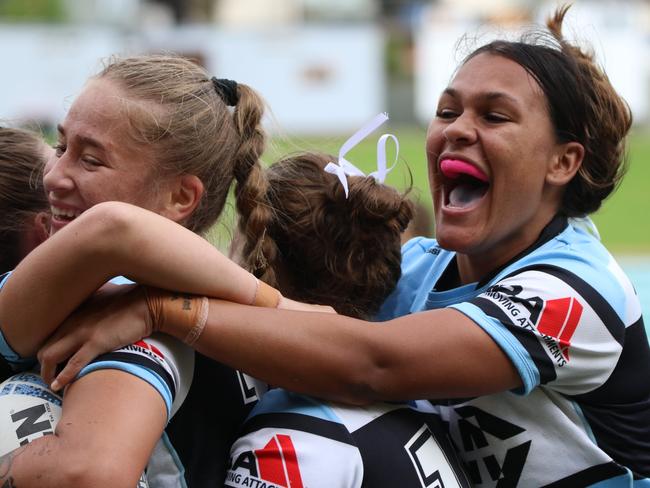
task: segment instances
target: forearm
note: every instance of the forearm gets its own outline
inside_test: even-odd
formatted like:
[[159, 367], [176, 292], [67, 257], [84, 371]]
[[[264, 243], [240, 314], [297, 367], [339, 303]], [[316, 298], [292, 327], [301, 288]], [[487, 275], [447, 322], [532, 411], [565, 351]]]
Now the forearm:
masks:
[[167, 218], [128, 204], [117, 202], [108, 202], [96, 206], [92, 211], [108, 215], [113, 222], [111, 232], [105, 245], [106, 265], [114, 274], [124, 275], [139, 283], [182, 292], [214, 297], [245, 304], [252, 303], [256, 290], [256, 281], [253, 275], [243, 269], [220, 252], [206, 240]]
[[[260, 309], [211, 300], [208, 321], [204, 331], [194, 346], [200, 352], [270, 383], [290, 390], [354, 404], [363, 404], [378, 400], [399, 400], [469, 396], [494, 392], [518, 386], [520, 381], [512, 364], [486, 333], [459, 312], [447, 309], [412, 315], [381, 324], [362, 321], [340, 315]], [[185, 332], [172, 326], [164, 331], [181, 338]]]
[[[113, 486], [109, 483], [88, 485], [89, 475], [89, 465], [69, 455], [65, 448], [64, 441], [57, 435], [49, 435], [32, 442], [0, 457], [0, 487], [41, 488], [59, 488], [63, 486]], [[97, 475], [95, 481], [99, 481]]]
[[178, 291], [218, 297], [242, 303], [250, 303], [256, 294], [256, 281], [254, 277], [231, 261], [203, 239], [168, 219], [131, 205], [115, 202], [106, 202], [90, 209], [34, 250], [18, 267], [0, 292], [0, 326], [7, 341], [17, 353], [24, 357], [33, 355], [43, 342], [62, 321], [90, 295], [113, 276], [126, 275], [138, 282]]
[[2, 458], [0, 462], [0, 486], [33, 487], [43, 488], [80, 487], [133, 488], [144, 468], [154, 446], [162, 431], [166, 418], [164, 403], [156, 391], [137, 377], [119, 371], [105, 370], [89, 374], [70, 386], [64, 399], [63, 414], [53, 434], [33, 441]]

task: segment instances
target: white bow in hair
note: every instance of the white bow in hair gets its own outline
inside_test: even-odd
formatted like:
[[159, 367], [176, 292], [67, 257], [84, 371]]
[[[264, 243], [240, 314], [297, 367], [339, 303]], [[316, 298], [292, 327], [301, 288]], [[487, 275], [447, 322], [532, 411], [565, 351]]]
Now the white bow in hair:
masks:
[[[338, 165], [332, 162], [328, 163], [324, 169], [326, 172], [337, 175], [344, 189], [346, 197], [348, 197], [348, 187], [347, 176], [366, 176], [362, 171], [349, 161], [345, 159], [345, 155], [371, 133], [388, 120], [388, 115], [385, 113], [380, 113], [355, 133], [341, 146], [338, 156]], [[377, 143], [377, 170], [371, 173], [367, 176], [371, 176], [380, 183], [384, 183], [387, 174], [394, 168], [398, 158], [399, 148], [399, 143], [397, 137], [392, 134], [383, 134], [379, 139]], [[386, 160], [386, 146], [388, 140], [394, 140], [396, 147], [395, 159], [392, 166], [387, 169]]]

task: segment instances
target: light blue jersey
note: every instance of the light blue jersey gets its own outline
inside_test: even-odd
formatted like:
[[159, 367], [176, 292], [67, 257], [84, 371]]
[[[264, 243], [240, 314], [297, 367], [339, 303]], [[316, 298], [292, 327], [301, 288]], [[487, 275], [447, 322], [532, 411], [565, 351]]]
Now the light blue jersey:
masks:
[[520, 375], [523, 385], [520, 390], [459, 401], [440, 401], [443, 416], [448, 423], [451, 435], [476, 486], [538, 486], [556, 483], [562, 486], [650, 486], [650, 353], [638, 298], [631, 284], [616, 262], [595, 237], [568, 224], [566, 218], [558, 217], [549, 224], [535, 244], [480, 282], [448, 289], [437, 289], [442, 273], [456, 266], [454, 253], [440, 248], [435, 240], [419, 238], [409, 241], [403, 248], [402, 278], [377, 317], [383, 320], [420, 311], [451, 307], [466, 315], [490, 335], [510, 359]]

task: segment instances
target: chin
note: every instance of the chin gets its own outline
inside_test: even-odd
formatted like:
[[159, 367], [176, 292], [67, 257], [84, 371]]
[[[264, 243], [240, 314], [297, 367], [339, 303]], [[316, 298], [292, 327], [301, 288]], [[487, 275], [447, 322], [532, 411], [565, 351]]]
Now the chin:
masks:
[[443, 212], [436, 212], [435, 219], [435, 237], [439, 245], [444, 249], [460, 252], [464, 252], [470, 246], [476, 233], [473, 225], [465, 219], [451, 218]]
[[473, 241], [473, 236], [471, 232], [463, 231], [459, 229], [455, 230], [448, 229], [440, 232], [436, 231], [436, 238], [438, 243], [441, 248], [463, 254], [470, 254], [473, 247], [475, 247]]

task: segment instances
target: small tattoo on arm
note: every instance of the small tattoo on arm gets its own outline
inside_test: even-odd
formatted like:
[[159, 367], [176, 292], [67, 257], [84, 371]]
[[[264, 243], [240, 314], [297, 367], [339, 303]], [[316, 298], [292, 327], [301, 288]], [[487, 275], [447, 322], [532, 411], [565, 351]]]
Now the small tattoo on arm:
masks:
[[2, 483], [1, 488], [10, 488], [15, 486], [14, 483], [13, 478], [11, 475], [11, 469], [13, 461], [13, 453], [10, 453], [0, 457], [0, 483]]
[[17, 486], [14, 482], [13, 477], [10, 476], [7, 480], [3, 483], [1, 488], [17, 488]]
[[0, 488], [16, 488], [17, 486], [11, 473], [12, 464], [14, 459], [21, 450], [20, 447], [18, 451], [13, 451], [7, 454], [0, 457]]

